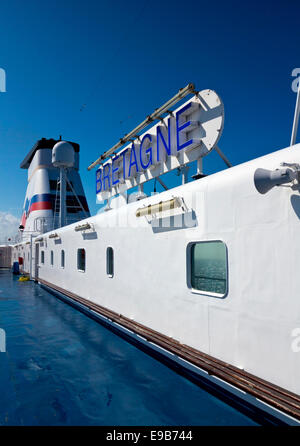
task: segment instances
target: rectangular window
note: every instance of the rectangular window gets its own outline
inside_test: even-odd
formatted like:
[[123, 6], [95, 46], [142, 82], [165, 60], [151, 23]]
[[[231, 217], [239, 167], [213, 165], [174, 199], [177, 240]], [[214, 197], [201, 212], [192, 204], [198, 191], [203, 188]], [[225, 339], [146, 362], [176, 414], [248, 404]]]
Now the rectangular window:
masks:
[[45, 254], [43, 250], [41, 252], [41, 264], [44, 264], [45, 262]]
[[227, 252], [226, 245], [220, 241], [210, 241], [208, 242], [203, 242], [193, 243], [190, 247], [191, 267], [190, 284], [193, 289], [201, 291], [204, 293], [209, 293], [216, 294], [220, 297], [223, 297], [227, 292]]
[[51, 251], [51, 266], [53, 266], [54, 262], [54, 254], [52, 250]]
[[108, 247], [106, 253], [106, 270], [108, 276], [113, 277], [114, 273], [114, 252], [112, 247]]
[[61, 250], [61, 267], [64, 268], [65, 266], [65, 251], [63, 250]]
[[81, 271], [85, 271], [86, 266], [85, 263], [85, 250], [83, 249], [78, 249], [77, 252], [77, 269]]

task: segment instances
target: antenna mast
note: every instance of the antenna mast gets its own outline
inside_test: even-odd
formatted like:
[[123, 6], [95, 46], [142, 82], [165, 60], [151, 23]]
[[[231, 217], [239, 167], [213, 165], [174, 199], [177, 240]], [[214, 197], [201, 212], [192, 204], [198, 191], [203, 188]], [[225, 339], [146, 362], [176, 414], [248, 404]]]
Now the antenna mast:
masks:
[[60, 167], [60, 207], [59, 222], [59, 226], [61, 227], [65, 226], [66, 222], [66, 174], [65, 167]]
[[65, 141], [60, 141], [53, 146], [52, 155], [52, 164], [60, 169], [60, 204], [59, 223], [59, 227], [63, 227], [66, 223], [66, 186], [67, 168], [70, 168], [74, 166], [75, 159], [73, 146], [69, 143]]
[[294, 118], [292, 133], [291, 138], [291, 142], [290, 144], [291, 146], [295, 144], [296, 140], [298, 127], [300, 110], [300, 78], [298, 78], [298, 89], [296, 102]]

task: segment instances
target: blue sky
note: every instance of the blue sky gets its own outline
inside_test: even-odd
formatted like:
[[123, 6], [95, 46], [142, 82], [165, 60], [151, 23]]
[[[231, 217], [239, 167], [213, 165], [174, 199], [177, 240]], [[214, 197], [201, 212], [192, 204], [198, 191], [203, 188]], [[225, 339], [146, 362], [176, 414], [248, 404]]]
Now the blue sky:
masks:
[[[27, 172], [19, 168], [19, 164], [37, 140], [42, 137], [73, 140], [81, 144], [81, 176], [92, 214], [98, 211], [95, 196], [95, 171], [89, 172], [85, 169], [89, 164], [187, 83], [194, 82], [199, 90], [209, 88], [217, 91], [225, 104], [225, 127], [219, 145], [234, 165], [289, 145], [296, 95], [291, 89], [293, 68], [300, 67], [300, 38], [299, 29], [300, 3], [296, 1], [194, 1], [148, 1], [66, 0], [62, 1], [4, 0], [0, 6], [0, 67], [7, 71], [7, 93], [0, 93], [0, 181], [1, 189], [0, 212], [20, 217], [27, 183]], [[204, 162], [206, 174], [224, 168], [223, 163], [212, 153]]]

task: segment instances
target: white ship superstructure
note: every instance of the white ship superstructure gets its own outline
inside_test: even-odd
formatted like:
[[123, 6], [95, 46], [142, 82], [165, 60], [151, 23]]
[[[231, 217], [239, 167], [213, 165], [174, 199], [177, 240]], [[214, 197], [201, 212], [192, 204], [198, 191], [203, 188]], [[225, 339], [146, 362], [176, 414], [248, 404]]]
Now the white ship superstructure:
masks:
[[[159, 120], [155, 128], [137, 137], [130, 135], [111, 151], [97, 160], [91, 167], [103, 163], [98, 170], [96, 179], [98, 196], [108, 200], [105, 212], [62, 227], [54, 227], [14, 248], [16, 259], [22, 249], [30, 260], [25, 269], [36, 281], [84, 307], [126, 330], [172, 353], [188, 362], [243, 391], [259, 404], [261, 400], [295, 419], [300, 419], [300, 355], [297, 351], [296, 329], [300, 326], [300, 300], [298, 294], [298, 271], [300, 267], [300, 198], [299, 189], [300, 145], [296, 144], [254, 160], [209, 176], [203, 176], [200, 159], [216, 148], [228, 165], [228, 161], [217, 146], [223, 126], [223, 105], [214, 92], [206, 90], [195, 94], [191, 101], [174, 110], [165, 109], [152, 118]], [[141, 186], [147, 180], [198, 159], [197, 179], [153, 196], [145, 196]], [[49, 183], [57, 179], [57, 170], [36, 168], [50, 161], [50, 154], [35, 152], [36, 161], [30, 158], [28, 197], [33, 197], [34, 181], [42, 185], [42, 194], [55, 194]], [[136, 184], [140, 188], [136, 199], [129, 203], [125, 191]], [[78, 165], [70, 177], [74, 185], [78, 179]], [[115, 151], [130, 140], [130, 150]], [[36, 229], [27, 215], [25, 228]], [[118, 206], [110, 199], [120, 193]], [[22, 164], [29, 167], [29, 159]]]

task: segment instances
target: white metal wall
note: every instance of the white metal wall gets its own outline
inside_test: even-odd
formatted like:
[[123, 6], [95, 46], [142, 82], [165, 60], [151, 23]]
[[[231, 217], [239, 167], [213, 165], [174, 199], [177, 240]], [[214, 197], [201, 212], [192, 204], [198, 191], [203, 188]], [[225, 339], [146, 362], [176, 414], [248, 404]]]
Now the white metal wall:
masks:
[[[255, 188], [252, 178], [257, 167], [272, 169], [279, 168], [281, 162], [300, 162], [300, 144], [160, 194], [115, 210], [100, 214], [86, 220], [94, 225], [95, 231], [91, 238], [74, 231], [76, 224], [55, 231], [61, 236], [61, 243], [47, 237], [41, 250], [45, 250], [45, 265], [40, 265], [39, 274], [40, 278], [66, 289], [207, 353], [244, 369], [267, 380], [300, 394], [300, 354], [292, 350], [292, 330], [300, 325], [300, 303], [298, 287], [298, 272], [300, 268], [300, 199], [299, 190], [293, 190], [289, 187], [275, 187], [265, 195], [260, 195]], [[229, 293], [224, 299], [194, 292], [187, 286], [187, 245], [192, 241], [201, 241], [222, 239], [228, 250]], [[198, 223], [194, 228], [155, 232], [145, 218], [135, 218], [135, 211], [139, 207], [171, 198], [173, 196], [183, 197], [188, 208], [195, 211]], [[115, 262], [113, 279], [106, 275], [106, 249], [113, 246]], [[77, 271], [77, 248], [86, 249], [86, 272]], [[116, 227], [112, 223], [117, 216], [124, 217], [127, 212], [134, 227]], [[65, 268], [60, 267], [60, 250], [65, 249]], [[54, 250], [54, 266], [50, 266], [50, 250]]]

